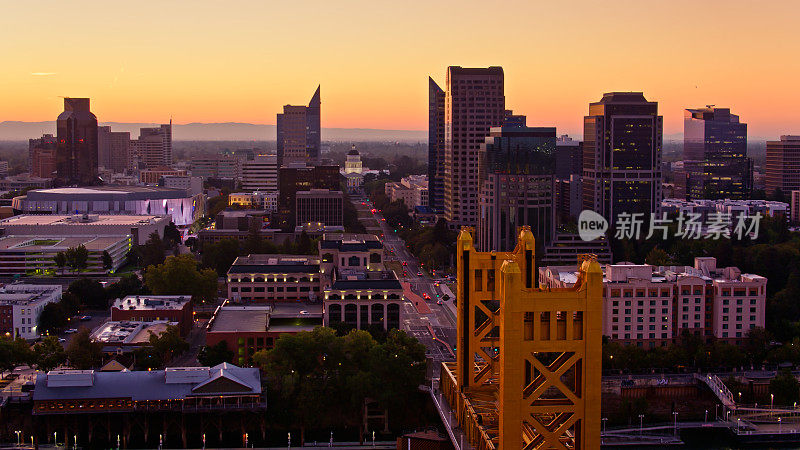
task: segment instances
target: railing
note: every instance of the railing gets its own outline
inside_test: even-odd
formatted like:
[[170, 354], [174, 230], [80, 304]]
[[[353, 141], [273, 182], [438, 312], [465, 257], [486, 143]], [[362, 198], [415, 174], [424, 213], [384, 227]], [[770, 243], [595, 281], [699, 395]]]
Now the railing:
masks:
[[703, 381], [707, 385], [726, 407], [732, 408], [736, 406], [733, 394], [716, 374], [708, 374], [704, 376], [699, 374], [695, 374], [696, 379]]
[[477, 413], [464, 394], [460, 391], [453, 372], [451, 370], [451, 366], [446, 363], [442, 363], [440, 381], [442, 393], [456, 416], [457, 422], [464, 432], [470, 444], [477, 450], [495, 450], [495, 445], [491, 438], [480, 424]]

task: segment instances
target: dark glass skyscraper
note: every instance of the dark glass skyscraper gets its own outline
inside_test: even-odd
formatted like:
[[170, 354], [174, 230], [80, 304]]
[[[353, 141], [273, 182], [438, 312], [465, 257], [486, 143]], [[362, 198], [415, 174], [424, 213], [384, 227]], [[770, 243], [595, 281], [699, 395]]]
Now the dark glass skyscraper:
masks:
[[747, 156], [747, 125], [740, 122], [738, 116], [730, 113], [730, 108], [715, 108], [712, 104], [704, 108], [684, 110], [684, 159], [686, 179], [686, 196], [690, 199], [719, 198], [748, 199], [752, 189], [752, 161]]
[[321, 109], [320, 90], [319, 85], [308, 105], [304, 106], [285, 105], [283, 113], [277, 115], [277, 152], [279, 165], [285, 165], [298, 162], [315, 163], [319, 161], [321, 142], [321, 132], [320, 113]]
[[611, 223], [615, 222], [619, 213], [643, 213], [645, 220], [649, 219], [649, 214], [659, 212], [662, 195], [662, 179], [660, 170], [663, 127], [663, 118], [659, 115], [657, 102], [648, 102], [641, 92], [614, 92], [605, 94], [601, 100], [589, 105], [589, 115], [584, 118], [583, 167], [583, 208], [598, 212]]
[[429, 127], [428, 156], [429, 206], [435, 213], [442, 213], [444, 206], [444, 163], [445, 141], [445, 92], [429, 76]]
[[97, 178], [98, 164], [98, 129], [97, 118], [90, 110], [90, 98], [64, 98], [64, 111], [57, 117], [57, 137], [56, 160], [57, 183], [63, 185], [88, 185], [95, 184]]
[[478, 247], [483, 251], [510, 251], [516, 246], [517, 226], [529, 225], [538, 243], [545, 245], [551, 242], [555, 226], [554, 196], [555, 182], [556, 129], [551, 127], [532, 127], [520, 126], [518, 121], [512, 124], [492, 128], [479, 150], [479, 176], [481, 181], [479, 194]]

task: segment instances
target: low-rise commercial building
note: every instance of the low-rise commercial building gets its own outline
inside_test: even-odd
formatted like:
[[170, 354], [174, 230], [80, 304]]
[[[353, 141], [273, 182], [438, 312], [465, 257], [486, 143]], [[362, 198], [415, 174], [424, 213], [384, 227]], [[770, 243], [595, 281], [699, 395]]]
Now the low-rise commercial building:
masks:
[[323, 273], [330, 274], [334, 266], [343, 269], [383, 270], [383, 244], [375, 235], [365, 234], [326, 233], [318, 243], [319, 253], [323, 269]]
[[193, 306], [190, 295], [175, 296], [165, 295], [136, 295], [114, 300], [111, 307], [111, 321], [129, 321], [150, 322], [167, 321], [177, 323], [182, 335], [186, 335], [190, 332], [193, 325]]
[[320, 261], [318, 257], [306, 255], [279, 255], [260, 254], [237, 257], [227, 274], [228, 296], [231, 301], [239, 303], [314, 302], [319, 298], [321, 290], [321, 280]]
[[277, 206], [279, 193], [276, 191], [258, 191], [254, 192], [238, 192], [229, 194], [228, 199], [229, 206], [237, 206], [247, 208], [263, 209], [265, 213], [272, 213], [277, 211]]
[[11, 235], [63, 236], [88, 235], [101, 235], [105, 236], [118, 235], [122, 236], [131, 235], [134, 243], [141, 245], [147, 241], [153, 232], [163, 237], [165, 228], [171, 220], [168, 216], [144, 215], [109, 215], [87, 214], [64, 215], [58, 214], [22, 214], [0, 220], [0, 236]]
[[727, 214], [733, 219], [741, 215], [748, 216], [759, 214], [763, 217], [783, 217], [788, 218], [790, 213], [790, 205], [783, 202], [763, 200], [733, 200], [729, 199], [711, 200], [702, 199], [686, 200], [670, 198], [662, 200], [662, 211], [668, 214], [699, 214], [703, 221], [708, 220], [710, 213]]
[[379, 325], [386, 329], [400, 328], [403, 318], [403, 305], [404, 299], [402, 286], [392, 271], [373, 271], [340, 269], [335, 268], [329, 283], [325, 284], [323, 305], [325, 313], [325, 326], [333, 326], [341, 322], [358, 329], [366, 329], [371, 325]]
[[0, 288], [0, 333], [13, 338], [20, 337], [26, 339], [35, 339], [40, 337], [38, 326], [40, 314], [46, 304], [60, 301], [62, 294], [62, 285], [56, 285], [17, 284], [8, 284]]
[[187, 176], [187, 170], [173, 169], [169, 167], [156, 167], [154, 168], [143, 169], [139, 171], [140, 181], [145, 184], [155, 185], [159, 184], [164, 177], [183, 177]]
[[[697, 257], [694, 266], [656, 266], [625, 263], [604, 266], [603, 334], [613, 340], [626, 344], [653, 347], [667, 345], [686, 332], [707, 340], [714, 338], [737, 344], [743, 344], [749, 330], [765, 326], [766, 278], [752, 274], [742, 274], [736, 267], [718, 268], [714, 257]], [[549, 267], [539, 268], [539, 282], [541, 287], [560, 288], [573, 286], [577, 279], [575, 266]]]
[[283, 334], [292, 334], [304, 331], [311, 331], [316, 327], [322, 325], [322, 308], [318, 305], [294, 305], [284, 304], [271, 306], [267, 305], [234, 305], [224, 304], [218, 307], [208, 325], [206, 337], [206, 346], [212, 346], [217, 345], [221, 342], [225, 342], [228, 349], [234, 352], [233, 363], [247, 364], [257, 351], [273, 348], [276, 339]]
[[428, 182], [427, 175], [410, 175], [401, 179], [400, 182], [387, 182], [384, 187], [386, 195], [393, 201], [402, 200], [410, 211], [419, 206], [428, 206]]
[[165, 332], [168, 326], [178, 326], [178, 322], [171, 322], [164, 320], [158, 321], [107, 321], [94, 330], [90, 337], [92, 341], [102, 343], [105, 353], [118, 353], [127, 350], [131, 350], [149, 345], [150, 334], [158, 336]]

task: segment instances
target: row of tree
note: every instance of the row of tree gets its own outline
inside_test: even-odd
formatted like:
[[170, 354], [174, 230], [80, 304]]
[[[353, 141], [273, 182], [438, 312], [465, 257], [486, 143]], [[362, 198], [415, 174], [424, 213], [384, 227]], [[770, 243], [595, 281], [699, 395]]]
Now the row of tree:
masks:
[[372, 401], [389, 410], [389, 417], [398, 417], [406, 414], [410, 408], [416, 415], [423, 406], [411, 400], [418, 394], [418, 387], [425, 379], [425, 347], [414, 338], [401, 331], [391, 330], [383, 343], [377, 342], [367, 331], [353, 330], [343, 336], [338, 336], [334, 329], [319, 327], [312, 331], [280, 336], [273, 349], [257, 352], [252, 359], [262, 370], [264, 381], [269, 390], [271, 420], [288, 428], [301, 428], [301, 446], [307, 428], [324, 429], [331, 427], [351, 426], [363, 430], [362, 422], [365, 402]]

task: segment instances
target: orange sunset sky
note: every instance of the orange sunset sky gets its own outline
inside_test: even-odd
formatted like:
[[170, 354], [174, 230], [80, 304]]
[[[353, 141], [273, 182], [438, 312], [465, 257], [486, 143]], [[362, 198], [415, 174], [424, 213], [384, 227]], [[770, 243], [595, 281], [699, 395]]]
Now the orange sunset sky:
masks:
[[443, 87], [446, 66], [504, 66], [507, 107], [527, 116], [529, 125], [556, 125], [560, 132], [580, 134], [589, 102], [599, 100], [605, 90], [643, 90], [648, 99], [658, 101], [667, 134], [682, 132], [682, 108], [713, 104], [730, 108], [748, 124], [750, 137], [774, 137], [780, 134], [800, 133], [800, 35], [799, 30], [800, 4], [797, 0], [541, 1], [267, 1], [69, 1], [3, 1], [0, 17], [0, 46], [2, 53], [0, 120], [53, 121], [63, 107], [59, 96], [91, 97], [93, 111], [101, 122], [166, 122], [171, 115], [175, 122], [244, 122], [273, 124], [282, 104], [306, 104], [318, 84], [322, 85], [322, 127], [427, 129], [427, 78], [430, 74]]

